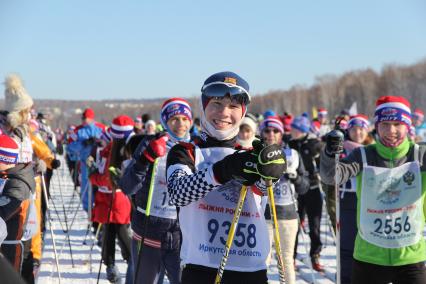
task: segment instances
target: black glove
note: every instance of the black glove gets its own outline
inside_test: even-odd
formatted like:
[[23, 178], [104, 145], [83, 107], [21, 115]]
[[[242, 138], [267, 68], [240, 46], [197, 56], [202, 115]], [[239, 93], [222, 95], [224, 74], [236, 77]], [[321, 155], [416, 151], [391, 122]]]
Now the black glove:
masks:
[[53, 161], [52, 159], [51, 165], [52, 169], [56, 169], [60, 167], [61, 165], [61, 164], [60, 160], [56, 159], [54, 159]]
[[84, 146], [90, 146], [95, 144], [96, 141], [97, 140], [93, 137], [90, 138], [83, 141]]
[[222, 184], [234, 179], [241, 181], [245, 185], [251, 185], [261, 178], [260, 177], [257, 172], [256, 166], [257, 160], [257, 155], [252, 151], [248, 151], [244, 152], [236, 152], [215, 163], [213, 166], [213, 171], [216, 179]]
[[265, 147], [261, 150], [258, 156], [258, 161], [257, 166], [258, 172], [261, 177], [266, 180], [276, 180], [280, 178], [284, 173], [287, 167], [285, 156], [282, 150], [282, 147], [276, 144], [272, 144]]
[[343, 146], [344, 134], [342, 131], [338, 130], [332, 130], [332, 131], [326, 134], [326, 139], [325, 154], [329, 156], [329, 157], [333, 157], [337, 154], [339, 154], [343, 152]]

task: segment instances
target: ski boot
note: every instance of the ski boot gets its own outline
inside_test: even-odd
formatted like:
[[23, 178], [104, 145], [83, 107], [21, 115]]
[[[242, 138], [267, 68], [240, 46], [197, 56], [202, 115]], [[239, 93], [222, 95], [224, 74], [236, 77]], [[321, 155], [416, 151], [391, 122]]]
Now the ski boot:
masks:
[[110, 283], [117, 283], [117, 284], [121, 283], [119, 270], [118, 269], [115, 265], [108, 265], [106, 269], [107, 279]]
[[325, 270], [322, 264], [320, 264], [320, 260], [319, 262], [320, 256], [317, 254], [316, 254], [311, 257], [312, 268], [316, 271], [320, 272], [324, 272]]

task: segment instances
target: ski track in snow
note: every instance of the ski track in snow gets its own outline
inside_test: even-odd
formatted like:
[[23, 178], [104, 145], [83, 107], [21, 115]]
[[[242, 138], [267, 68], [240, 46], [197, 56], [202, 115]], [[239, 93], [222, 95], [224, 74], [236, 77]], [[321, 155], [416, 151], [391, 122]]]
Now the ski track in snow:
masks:
[[[61, 156], [63, 167], [55, 171], [51, 181], [50, 193], [53, 201], [49, 201], [53, 229], [55, 237], [61, 275], [61, 283], [96, 283], [99, 267], [101, 250], [97, 245], [93, 245], [91, 265], [89, 260], [91, 247], [95, 236], [90, 232], [86, 239], [86, 244], [83, 244], [88, 226], [87, 215], [80, 205], [78, 194], [73, 195], [74, 187], [65, 162]], [[329, 228], [324, 210], [321, 222], [321, 238], [323, 245], [321, 256], [321, 263], [325, 266], [326, 273], [313, 272], [317, 283], [321, 284], [334, 283], [336, 268], [336, 252], [333, 238]], [[59, 283], [54, 254], [52, 239], [49, 228], [49, 223], [47, 223], [42, 259], [42, 263], [37, 283], [42, 284]], [[296, 263], [298, 268], [296, 283], [312, 283], [312, 275], [309, 267], [310, 259], [306, 253], [304, 239], [299, 235], [298, 255]], [[268, 271], [269, 283], [274, 284], [279, 283], [278, 267], [274, 256]], [[122, 284], [124, 282], [127, 265], [123, 259], [117, 244], [116, 253], [116, 263], [121, 274]], [[69, 227], [76, 211], [77, 215], [70, 231], [70, 239], [74, 264], [72, 265], [70, 249], [61, 225], [65, 229], [67, 223]], [[105, 266], [102, 264], [99, 283], [109, 283], [106, 279]], [[309, 236], [305, 234], [305, 239], [309, 248]], [[164, 284], [169, 283], [166, 277]], [[66, 214], [64, 214], [64, 206]]]

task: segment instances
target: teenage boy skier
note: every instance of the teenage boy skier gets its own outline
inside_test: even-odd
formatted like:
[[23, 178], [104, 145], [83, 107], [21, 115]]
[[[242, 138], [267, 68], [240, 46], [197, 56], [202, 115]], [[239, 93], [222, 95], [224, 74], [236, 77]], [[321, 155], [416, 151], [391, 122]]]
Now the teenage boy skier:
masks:
[[395, 283], [408, 283], [415, 284], [426, 283], [426, 271], [424, 263], [426, 259], [426, 245], [423, 235], [426, 212], [424, 205], [426, 190], [426, 164], [425, 147], [418, 145], [407, 139], [408, 130], [411, 124], [411, 114], [409, 102], [404, 97], [386, 96], [377, 99], [375, 114], [375, 125], [378, 137], [377, 143], [355, 149], [346, 157], [335, 164], [335, 155], [343, 152], [343, 135], [338, 129], [327, 134], [325, 151], [322, 152], [320, 170], [323, 181], [328, 184], [338, 183], [340, 185], [346, 183], [351, 177], [356, 177], [357, 183], [356, 193], [357, 197], [357, 223], [358, 231], [355, 242], [353, 267], [352, 272], [352, 283]]
[[178, 207], [179, 219], [183, 237], [180, 256], [183, 266], [182, 283], [213, 283], [220, 263], [242, 185], [257, 185], [249, 188], [221, 283], [267, 283], [266, 262], [270, 248], [267, 224], [264, 217], [264, 206], [261, 189], [265, 189], [261, 176], [275, 180], [281, 176], [285, 169], [285, 162], [281, 147], [277, 145], [272, 145], [256, 150], [237, 152], [234, 148], [240, 124], [246, 112], [250, 99], [248, 83], [234, 72], [219, 72], [207, 78], [201, 90], [201, 123], [202, 131], [198, 139], [192, 143], [180, 143], [171, 149], [167, 157], [167, 181], [171, 202]]

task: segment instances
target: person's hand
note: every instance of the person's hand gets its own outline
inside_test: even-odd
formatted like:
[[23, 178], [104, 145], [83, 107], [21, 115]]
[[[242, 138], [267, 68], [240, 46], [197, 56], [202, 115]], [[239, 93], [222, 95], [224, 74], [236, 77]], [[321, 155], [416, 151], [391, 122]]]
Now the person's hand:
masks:
[[165, 132], [164, 132], [156, 134], [154, 139], [151, 140], [145, 149], [142, 153], [143, 158], [152, 163], [156, 160], [155, 159], [163, 156], [166, 154], [167, 150], [166, 144], [169, 138]]
[[284, 173], [287, 167], [286, 159], [284, 154], [282, 150], [282, 147], [276, 144], [272, 144], [264, 147], [260, 150], [258, 157], [257, 169], [260, 176], [265, 180], [272, 180], [274, 181], [280, 178]]
[[213, 169], [214, 175], [216, 179], [219, 183], [224, 184], [231, 180], [237, 180], [241, 182], [245, 185], [251, 185], [261, 178], [258, 174], [256, 165], [257, 161], [257, 154], [253, 151], [246, 151], [244, 152], [236, 152], [232, 154], [227, 156], [213, 165]]
[[344, 133], [340, 130], [332, 130], [332, 131], [326, 134], [326, 138], [325, 154], [329, 156], [329, 157], [333, 157], [337, 154], [339, 154], [343, 152], [343, 147]]
[[39, 173], [45, 173], [47, 168], [46, 163], [42, 160], [39, 159], [36, 164], [36, 172]]

